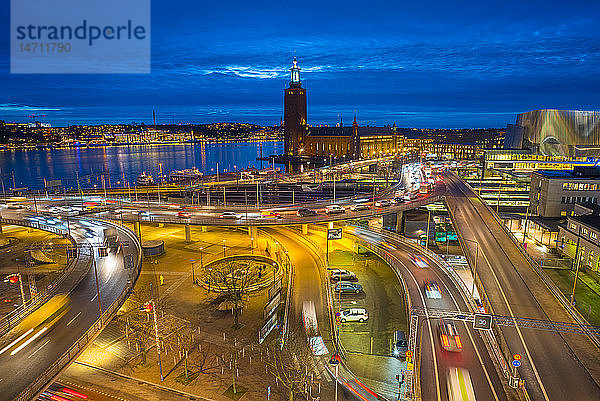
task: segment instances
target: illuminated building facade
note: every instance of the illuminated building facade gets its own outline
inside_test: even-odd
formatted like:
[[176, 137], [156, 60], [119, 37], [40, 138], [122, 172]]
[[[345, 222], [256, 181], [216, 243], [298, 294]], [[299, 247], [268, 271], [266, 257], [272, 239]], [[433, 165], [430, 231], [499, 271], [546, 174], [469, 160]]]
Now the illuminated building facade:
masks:
[[577, 111], [545, 109], [519, 114], [515, 125], [508, 125], [506, 135], [505, 148], [530, 150], [532, 154], [537, 154], [547, 156], [570, 157], [600, 156], [600, 112], [592, 111]]
[[345, 127], [340, 123], [337, 127], [321, 126], [310, 126], [307, 122], [307, 106], [306, 89], [302, 87], [302, 83], [300, 79], [300, 68], [295, 57], [291, 69], [291, 78], [289, 84], [284, 93], [284, 143], [285, 155], [296, 157], [329, 157], [353, 159], [378, 155], [388, 155], [397, 153], [401, 151], [398, 142], [398, 135], [395, 126], [377, 127], [359, 127], [355, 117], [352, 126]]
[[532, 174], [530, 190], [530, 209], [532, 214], [536, 214], [544, 218], [554, 218], [567, 216], [571, 214], [575, 208], [575, 204], [589, 202], [595, 204], [600, 204], [600, 169], [587, 167], [575, 167], [574, 170], [567, 171], [563, 170], [555, 170], [537, 171]]

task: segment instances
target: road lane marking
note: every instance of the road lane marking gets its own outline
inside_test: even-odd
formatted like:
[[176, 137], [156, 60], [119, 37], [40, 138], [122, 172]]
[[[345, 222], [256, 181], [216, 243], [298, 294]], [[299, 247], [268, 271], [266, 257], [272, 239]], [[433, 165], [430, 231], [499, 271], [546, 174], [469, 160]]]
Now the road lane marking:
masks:
[[46, 342], [30, 355], [28, 358], [30, 358], [34, 355], [46, 345], [50, 342], [50, 340], [49, 338]]
[[436, 353], [435, 348], [436, 345], [433, 338], [432, 330], [427, 305], [423, 296], [421, 288], [416, 279], [412, 273], [407, 267], [397, 256], [390, 253], [408, 272], [413, 280], [415, 284], [422, 302], [424, 309], [429, 333], [429, 337], [431, 344], [432, 354], [434, 362], [434, 367], [436, 387], [437, 399], [439, 401], [441, 401], [441, 394], [439, 376], [439, 371]]
[[91, 300], [90, 302], [93, 302], [97, 297], [97, 293]]
[[82, 313], [81, 311], [75, 315], [76, 316], [72, 318], [66, 325], [67, 326], [68, 326]]
[[[537, 381], [542, 391], [545, 400], [550, 401], [549, 397], [541, 380], [539, 373], [531, 355], [524, 339], [520, 328], [515, 319], [515, 316], [502, 287], [500, 284], [495, 272], [486, 256], [484, 252], [481, 252], [491, 271], [494, 277], [496, 283], [501, 293], [507, 307], [509, 311], [518, 334], [521, 342], [523, 345], [528, 357], [534, 372]], [[507, 254], [506, 256], [509, 261], [511, 261]], [[489, 232], [493, 235], [493, 233]]]
[[[476, 345], [473, 337], [469, 328], [465, 322], [463, 322], [466, 331], [469, 337], [472, 344], [485, 376], [488, 383], [496, 401], [500, 401], [497, 395], [494, 387], [491, 381], [491, 379], [484, 364], [479, 351]], [[448, 287], [437, 273], [435, 272], [439, 279], [442, 284], [450, 296], [454, 304], [457, 308], [457, 310], [461, 310], [456, 300], [452, 294]], [[438, 265], [435, 262], [434, 265]]]

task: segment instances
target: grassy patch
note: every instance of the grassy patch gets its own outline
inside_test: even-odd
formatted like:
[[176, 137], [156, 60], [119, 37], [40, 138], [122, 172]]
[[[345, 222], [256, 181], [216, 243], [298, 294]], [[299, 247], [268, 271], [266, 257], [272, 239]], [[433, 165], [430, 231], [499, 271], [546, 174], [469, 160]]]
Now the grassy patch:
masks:
[[233, 392], [233, 385], [228, 388], [223, 394], [225, 396], [229, 398], [234, 400], [238, 400], [247, 392], [246, 388], [238, 384], [236, 386], [236, 393]]
[[[590, 324], [595, 325], [600, 325], [600, 295], [594, 291], [598, 285], [597, 281], [594, 276], [580, 271], [580, 274], [575, 294], [576, 306], [577, 310], [587, 319]], [[575, 275], [573, 270], [553, 269], [551, 270], [546, 270], [546, 274], [551, 278], [565, 296], [570, 299], [572, 292]]]
[[199, 372], [194, 372], [188, 371], [188, 375], [186, 378], [185, 372], [183, 372], [178, 376], [175, 379], [177, 382], [187, 386], [188, 385], [199, 376]]

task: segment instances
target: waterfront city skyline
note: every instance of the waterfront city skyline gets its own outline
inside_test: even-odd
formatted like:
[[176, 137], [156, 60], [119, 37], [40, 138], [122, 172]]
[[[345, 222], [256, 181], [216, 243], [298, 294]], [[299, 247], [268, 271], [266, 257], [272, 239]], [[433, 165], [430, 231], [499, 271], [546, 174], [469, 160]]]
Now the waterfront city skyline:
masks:
[[[152, 3], [152, 73], [148, 75], [22, 75], [9, 73], [8, 36], [2, 34], [0, 68], [3, 84], [0, 90], [0, 120], [28, 122], [32, 113], [54, 125], [143, 122], [151, 124], [154, 109], [159, 123], [201, 123], [223, 121], [239, 121], [269, 125], [278, 124], [282, 116], [282, 92], [291, 59], [297, 55], [311, 99], [308, 106], [312, 124], [335, 124], [341, 116], [349, 124], [355, 112], [361, 124], [440, 128], [477, 127], [501, 127], [513, 122], [517, 113], [541, 108], [597, 110], [600, 83], [595, 70], [599, 57], [596, 22], [600, 9], [598, 5], [552, 2], [486, 2], [482, 4], [381, 4], [377, 7], [356, 2], [330, 3], [303, 2], [302, 7], [290, 8], [284, 4], [255, 5], [233, 4], [227, 7], [211, 4], [185, 2], [175, 3]], [[10, 25], [6, 11], [2, 16], [5, 33]]]

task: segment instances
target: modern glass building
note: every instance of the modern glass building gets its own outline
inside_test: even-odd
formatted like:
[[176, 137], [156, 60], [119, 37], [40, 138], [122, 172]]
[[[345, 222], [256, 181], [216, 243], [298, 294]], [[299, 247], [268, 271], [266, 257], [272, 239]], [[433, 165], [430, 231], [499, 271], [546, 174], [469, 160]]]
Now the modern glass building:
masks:
[[506, 135], [505, 148], [520, 149], [528, 149], [534, 154], [549, 156], [577, 157], [594, 156], [600, 156], [600, 112], [594, 111], [578, 111], [547, 109], [541, 109], [519, 114], [515, 125], [509, 125]]

